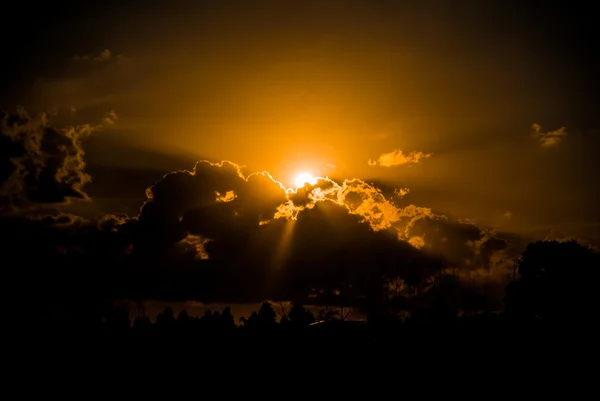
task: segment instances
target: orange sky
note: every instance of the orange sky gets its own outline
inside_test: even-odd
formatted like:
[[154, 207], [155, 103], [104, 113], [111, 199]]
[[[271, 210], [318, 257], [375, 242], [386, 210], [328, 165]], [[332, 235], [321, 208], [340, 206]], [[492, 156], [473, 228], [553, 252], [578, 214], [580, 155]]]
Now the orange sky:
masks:
[[[412, 4], [401, 6], [391, 1], [311, 2], [258, 2], [253, 5], [226, 1], [186, 7], [149, 8], [146, 13], [123, 5], [119, 13], [80, 11], [87, 17], [75, 18], [75, 11], [65, 11], [63, 28], [31, 43], [41, 48], [53, 45], [46, 64], [26, 66], [17, 100], [29, 110], [56, 113], [56, 123], [101, 123], [111, 110], [116, 118], [86, 142], [87, 161], [92, 172], [102, 166], [157, 170], [157, 179], [170, 168], [192, 169], [194, 160], [231, 160], [246, 167], [248, 172], [267, 170], [286, 185], [292, 185], [296, 172], [306, 171], [340, 180], [357, 177], [394, 189], [411, 188], [404, 200], [507, 230], [558, 229], [580, 234], [584, 226], [598, 226], [597, 120], [589, 113], [588, 74], [576, 61], [586, 57], [567, 46], [572, 30], [552, 22], [569, 16], [547, 15], [535, 25], [536, 11], [518, 8], [510, 2], [482, 6], [472, 2]], [[399, 150], [404, 156], [416, 151], [431, 155], [414, 163], [386, 166], [368, 161]], [[91, 185], [98, 213], [119, 203], [98, 189], [106, 185], [99, 174]], [[543, 135], [565, 127], [566, 136], [546, 147], [541, 136], [532, 136], [532, 124], [541, 124]], [[131, 185], [149, 186], [153, 180]], [[111, 175], [114, 185], [122, 179]]]

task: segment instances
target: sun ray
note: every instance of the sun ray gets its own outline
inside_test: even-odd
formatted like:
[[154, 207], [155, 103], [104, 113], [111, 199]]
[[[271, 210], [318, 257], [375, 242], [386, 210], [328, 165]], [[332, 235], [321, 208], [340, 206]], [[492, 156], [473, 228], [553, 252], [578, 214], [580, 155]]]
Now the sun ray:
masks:
[[282, 234], [276, 248], [272, 261], [272, 266], [276, 268], [280, 268], [282, 266], [285, 259], [288, 256], [292, 239], [294, 228], [296, 222], [295, 220], [285, 221], [285, 224]]

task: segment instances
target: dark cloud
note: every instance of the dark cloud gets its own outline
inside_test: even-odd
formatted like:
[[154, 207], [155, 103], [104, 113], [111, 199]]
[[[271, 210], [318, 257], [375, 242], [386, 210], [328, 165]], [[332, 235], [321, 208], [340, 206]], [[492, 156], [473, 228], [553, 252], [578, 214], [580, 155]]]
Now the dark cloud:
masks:
[[52, 214], [41, 215], [37, 213], [14, 214], [2, 217], [0, 228], [1, 249], [6, 262], [5, 276], [10, 279], [15, 297], [40, 299], [42, 303], [59, 298], [65, 299], [71, 296], [83, 296], [87, 293], [97, 293], [110, 294], [113, 289], [112, 281], [121, 274], [131, 248], [131, 232], [127, 227], [131, 220], [120, 216], [107, 215], [94, 219], [86, 219], [57, 211]]
[[[188, 260], [194, 259], [203, 266], [198, 268], [206, 284], [203, 294], [214, 297], [239, 297], [244, 294], [257, 300], [280, 292], [291, 294], [307, 293], [311, 286], [323, 284], [332, 271], [346, 270], [363, 275], [381, 266], [405, 266], [418, 263], [424, 276], [434, 274], [439, 265], [436, 261], [442, 254], [447, 261], [447, 269], [489, 272], [505, 255], [506, 241], [469, 223], [464, 223], [416, 205], [398, 206], [372, 185], [357, 179], [346, 180], [341, 184], [327, 178], [319, 178], [315, 184], [289, 191], [266, 172], [244, 175], [241, 167], [231, 162], [213, 163], [201, 160], [192, 171], [178, 171], [166, 175], [147, 190], [147, 200], [141, 210], [137, 223], [138, 235], [132, 253], [148, 264], [172, 263], [174, 257], [186, 253]], [[396, 190], [397, 199], [403, 195]]]
[[[148, 199], [142, 207], [139, 218], [140, 223], [145, 233], [160, 232], [167, 243], [179, 241], [188, 233], [205, 236], [212, 239], [223, 237], [233, 228], [257, 228], [260, 222], [272, 219], [278, 206], [286, 201], [286, 193], [283, 187], [267, 173], [256, 173], [245, 177], [238, 165], [227, 161], [218, 164], [205, 161], [197, 163], [192, 171], [178, 171], [166, 175], [147, 190]], [[227, 202], [221, 201], [226, 194], [231, 194]]]
[[[505, 247], [504, 241], [494, 237], [472, 224], [461, 223], [446, 216], [434, 213], [430, 209], [413, 205], [400, 206], [388, 199], [379, 189], [359, 179], [345, 180], [341, 185], [328, 178], [321, 178], [313, 185], [308, 184], [295, 190], [285, 190], [283, 186], [267, 173], [252, 174], [245, 178], [239, 166], [230, 162], [214, 163], [200, 161], [192, 172], [184, 171], [168, 174], [148, 190], [148, 200], [141, 209], [140, 222], [144, 227], [143, 232], [164, 238], [166, 244], [180, 241], [189, 234], [196, 235], [213, 240], [206, 245], [214, 251], [223, 241], [230, 241], [243, 233], [248, 238], [256, 235], [261, 224], [272, 224], [279, 219], [294, 221], [323, 202], [335, 205], [340, 211], [357, 219], [368, 232], [384, 231], [399, 241], [405, 241], [417, 248], [444, 253], [455, 266], [473, 263], [475, 253], [502, 251]], [[407, 191], [396, 191], [396, 197], [400, 198]], [[229, 194], [229, 201], [222, 202], [224, 194]], [[329, 216], [323, 216], [324, 225]]]
[[47, 116], [43, 114], [31, 118], [22, 108], [18, 108], [15, 113], [0, 112], [0, 190], [0, 207], [5, 210], [11, 207], [23, 207], [35, 204], [46, 204], [61, 203], [71, 198], [87, 199], [83, 187], [91, 178], [84, 172], [85, 163], [83, 159], [84, 154], [80, 141], [91, 133], [92, 128], [88, 125], [59, 129], [49, 126]]
[[[103, 215], [87, 219], [59, 212], [15, 215], [2, 233], [5, 238], [16, 232], [4, 245], [13, 254], [25, 253], [27, 248], [35, 243], [44, 243], [26, 268], [35, 271], [41, 267], [36, 258], [47, 262], [77, 270], [87, 284], [97, 289], [100, 282], [107, 293], [123, 296], [185, 298], [230, 302], [258, 301], [268, 298], [289, 298], [305, 296], [316, 288], [336, 286], [341, 280], [352, 279], [358, 294], [372, 291], [373, 277], [380, 275], [417, 274], [424, 280], [445, 268], [490, 276], [506, 271], [506, 241], [469, 223], [465, 223], [416, 205], [399, 205], [406, 190], [396, 191], [390, 198], [373, 185], [358, 179], [344, 180], [341, 184], [328, 178], [319, 178], [315, 184], [293, 190], [287, 189], [267, 172], [246, 174], [241, 166], [227, 160], [219, 163], [199, 161], [192, 170], [175, 171], [165, 175], [146, 190], [146, 198], [137, 217], [114, 214]], [[44, 277], [48, 278], [53, 268], [47, 267]], [[472, 273], [463, 277], [473, 279]]]
[[104, 62], [112, 60], [116, 58], [120, 58], [123, 56], [119, 55], [114, 55], [109, 49], [105, 49], [98, 54], [93, 56], [91, 55], [83, 55], [85, 56], [75, 55], [73, 58], [74, 61], [97, 61]]

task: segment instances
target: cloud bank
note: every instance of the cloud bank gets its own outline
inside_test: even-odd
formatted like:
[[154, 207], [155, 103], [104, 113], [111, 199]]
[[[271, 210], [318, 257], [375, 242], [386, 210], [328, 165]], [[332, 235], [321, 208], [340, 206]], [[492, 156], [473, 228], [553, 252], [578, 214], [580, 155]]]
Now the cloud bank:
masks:
[[[192, 169], [169, 172], [147, 189], [144, 202], [137, 216], [108, 214], [86, 219], [47, 208], [70, 198], [88, 199], [83, 187], [91, 178], [86, 175], [81, 140], [92, 131], [89, 127], [58, 129], [50, 127], [46, 117], [30, 118], [22, 109], [15, 114], [3, 114], [2, 123], [2, 202], [12, 210], [2, 220], [3, 251], [24, 261], [24, 266], [46, 280], [52, 270], [47, 264], [66, 266], [64, 271], [88, 272], [86, 284], [121, 296], [176, 297], [246, 302], [272, 298], [290, 298], [304, 296], [315, 289], [327, 287], [341, 276], [363, 277], [358, 282], [369, 283], [374, 271], [391, 273], [398, 270], [417, 269], [424, 280], [442, 269], [460, 271], [459, 277], [502, 283], [510, 268], [506, 261], [516, 248], [499, 234], [452, 218], [429, 208], [403, 202], [409, 188], [398, 188], [389, 199], [375, 186], [357, 178], [337, 182], [320, 176], [315, 184], [288, 190], [268, 172], [246, 173], [240, 165], [230, 161], [198, 161]], [[106, 117], [116, 121], [116, 113], [110, 112]]]

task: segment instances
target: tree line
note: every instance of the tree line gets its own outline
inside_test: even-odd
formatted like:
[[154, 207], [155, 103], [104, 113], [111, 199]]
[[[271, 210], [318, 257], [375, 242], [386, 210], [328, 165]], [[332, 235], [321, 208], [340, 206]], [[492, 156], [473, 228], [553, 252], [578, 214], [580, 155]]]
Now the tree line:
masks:
[[[515, 262], [514, 277], [505, 288], [502, 310], [492, 310], [484, 295], [463, 284], [456, 275], [441, 269], [435, 275], [427, 276], [414, 271], [400, 270], [394, 274], [383, 272], [371, 284], [372, 290], [361, 297], [353, 294], [354, 282], [345, 275], [342, 280], [332, 280], [330, 285], [322, 287], [313, 297], [324, 308], [316, 316], [304, 307], [302, 300], [296, 300], [288, 312], [280, 304], [281, 310], [276, 312], [271, 303], [266, 302], [248, 317], [236, 321], [229, 307], [221, 311], [207, 311], [202, 317], [192, 317], [183, 309], [177, 316], [169, 306], [158, 315], [154, 323], [143, 312], [131, 320], [128, 309], [113, 307], [99, 319], [97, 313], [90, 313], [88, 321], [64, 321], [48, 318], [41, 323], [45, 333], [91, 332], [95, 334], [137, 336], [189, 335], [219, 337], [248, 337], [270, 335], [293, 335], [312, 336], [349, 334], [374, 337], [436, 324], [457, 327], [489, 326], [493, 327], [528, 324], [542, 326], [550, 324], [593, 325], [598, 318], [600, 303], [596, 291], [600, 274], [600, 260], [598, 252], [577, 242], [540, 241], [530, 244]], [[364, 311], [367, 318], [365, 322], [350, 322], [345, 319], [349, 305]]]

